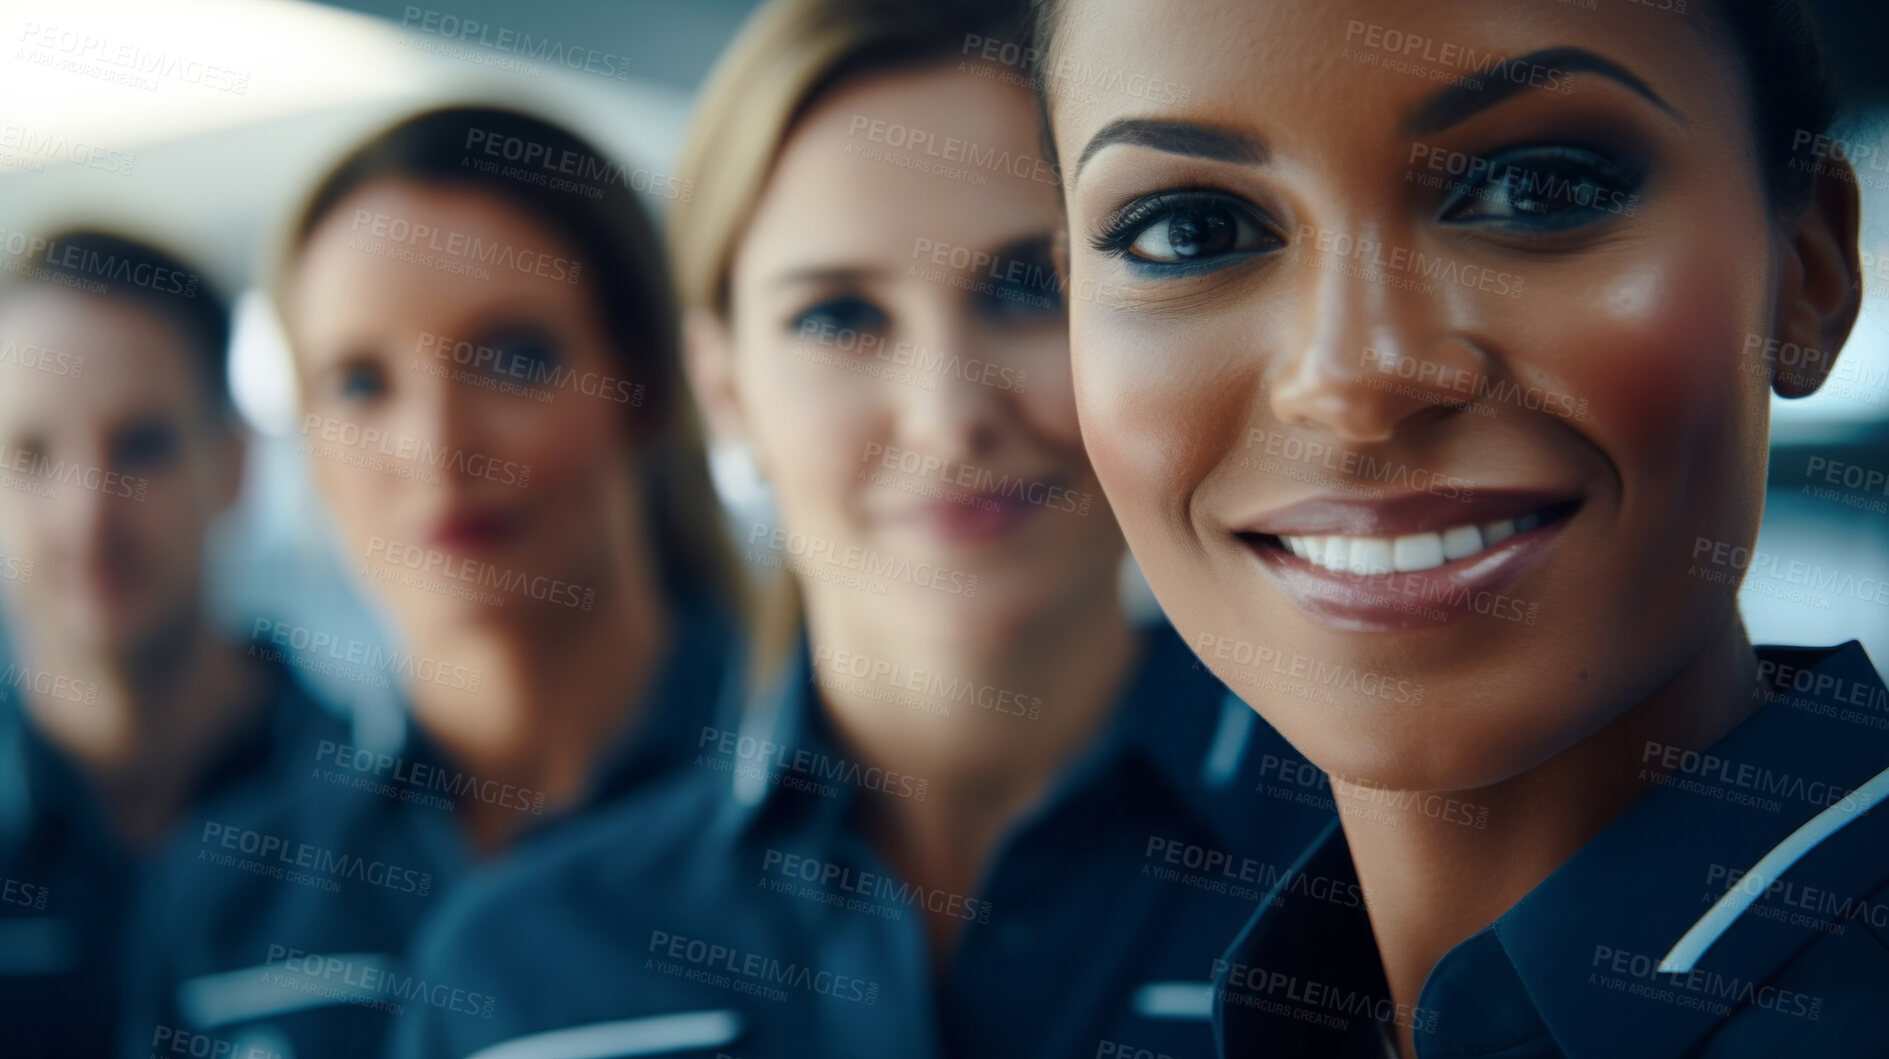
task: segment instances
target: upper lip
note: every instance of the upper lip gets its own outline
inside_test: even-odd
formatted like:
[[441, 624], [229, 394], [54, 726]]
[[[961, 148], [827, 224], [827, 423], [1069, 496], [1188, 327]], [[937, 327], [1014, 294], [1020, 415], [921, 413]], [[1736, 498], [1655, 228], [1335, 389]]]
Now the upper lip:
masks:
[[429, 538], [436, 544], [487, 543], [503, 538], [513, 532], [519, 521], [514, 513], [502, 510], [491, 509], [487, 510], [463, 510], [450, 513], [435, 522]]
[[1468, 524], [1480, 525], [1514, 518], [1557, 504], [1579, 501], [1579, 494], [1569, 491], [1476, 489], [1471, 497], [1453, 497], [1425, 492], [1373, 499], [1316, 496], [1271, 509], [1236, 527], [1235, 533], [1281, 536], [1333, 536], [1392, 537], [1437, 531]]

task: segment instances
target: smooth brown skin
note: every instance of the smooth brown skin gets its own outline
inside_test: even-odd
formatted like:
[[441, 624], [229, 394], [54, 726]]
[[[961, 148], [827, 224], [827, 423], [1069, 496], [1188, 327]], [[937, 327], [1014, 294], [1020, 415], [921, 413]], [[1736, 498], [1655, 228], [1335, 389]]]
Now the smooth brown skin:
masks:
[[[422, 333], [472, 341], [501, 322], [532, 325], [552, 335], [562, 367], [620, 379], [626, 375], [610, 349], [588, 274], [575, 283], [494, 266], [489, 277], [458, 275], [360, 249], [383, 241], [354, 228], [357, 209], [524, 250], [577, 261], [576, 253], [522, 212], [489, 193], [383, 180], [348, 195], [316, 228], [296, 260], [288, 314], [305, 412], [380, 431], [384, 436], [480, 457], [438, 469], [437, 485], [323, 457], [309, 460], [317, 489], [340, 530], [351, 569], [377, 565], [366, 556], [373, 536], [429, 548], [428, 535], [453, 512], [495, 513], [523, 527], [504, 543], [470, 556], [480, 562], [597, 591], [591, 611], [500, 589], [503, 607], [364, 577], [360, 583], [386, 607], [406, 650], [480, 674], [476, 690], [417, 681], [404, 688], [418, 722], [469, 772], [544, 794], [547, 812], [580, 800], [599, 749], [627, 723], [669, 630], [640, 515], [632, 406], [562, 387], [550, 403], [425, 372], [421, 365], [459, 366], [419, 350]], [[475, 846], [491, 851], [534, 817], [513, 807], [471, 802], [462, 805]], [[524, 487], [477, 474], [486, 459], [530, 468]], [[319, 444], [319, 427], [304, 439]]]
[[[145, 303], [36, 284], [9, 289], [0, 300], [0, 344], [16, 351], [0, 368], [0, 471], [11, 486], [0, 494], [0, 554], [31, 564], [30, 578], [1, 580], [19, 666], [84, 685], [95, 701], [72, 701], [73, 692], [24, 690], [25, 710], [37, 729], [91, 777], [121, 833], [135, 844], [154, 840], [177, 813], [206, 760], [258, 706], [262, 674], [210, 630], [202, 596], [203, 548], [213, 520], [235, 500], [242, 480], [243, 441], [209, 404], [187, 338], [172, 317]], [[22, 365], [30, 346], [64, 362], [75, 374], [59, 374]], [[42, 479], [29, 468], [49, 466], [57, 479]]]
[[[976, 595], [950, 594], [888, 578], [884, 595], [817, 578], [799, 577], [810, 644], [1043, 699], [1041, 716], [1033, 721], [955, 702], [944, 717], [882, 701], [889, 688], [861, 678], [820, 688], [828, 715], [859, 761], [928, 781], [925, 799], [875, 798], [874, 840], [904, 877], [926, 887], [974, 898], [996, 843], [1102, 724], [1135, 655], [1133, 635], [1121, 609], [1116, 579], [1125, 548], [1083, 452], [1068, 375], [1067, 334], [1060, 314], [1007, 323], [979, 315], [967, 290], [910, 273], [914, 267], [959, 274], [913, 256], [916, 239], [932, 239], [994, 254], [1024, 238], [1049, 236], [1060, 219], [1056, 185], [992, 171], [985, 186], [948, 180], [847, 153], [868, 141], [848, 132], [855, 114], [1034, 158], [1037, 122], [1028, 91], [960, 72], [955, 63], [861, 79], [839, 87], [814, 105], [785, 143], [734, 258], [730, 320], [699, 311], [689, 321], [691, 373], [711, 426], [720, 437], [749, 443], [773, 487], [781, 528], [979, 577]], [[924, 483], [861, 461], [872, 442], [1036, 481], [1059, 480], [1096, 499], [1088, 515], [1043, 507], [1000, 540], [966, 541], [939, 534], [922, 519], [927, 498], [860, 479], [868, 466], [897, 480]], [[880, 337], [1029, 371], [1022, 393], [939, 373], [930, 391], [795, 357], [802, 314], [838, 296], [867, 300], [888, 318]], [[963, 919], [928, 912], [934, 963], [946, 964]], [[977, 282], [984, 273], [967, 266], [960, 278]]]
[[[1056, 143], [1067, 173], [1097, 130], [1122, 117], [1187, 120], [1261, 140], [1270, 163], [1205, 162], [1134, 144], [1100, 149], [1067, 188], [1071, 281], [1120, 286], [1118, 300], [1072, 302], [1072, 348], [1084, 440], [1132, 547], [1169, 615], [1191, 642], [1226, 636], [1422, 684], [1421, 707], [1340, 692], [1337, 702], [1254, 696], [1255, 708], [1322, 769], [1374, 788], [1451, 793], [1489, 810], [1487, 831], [1389, 810], [1343, 780], [1333, 784], [1395, 1001], [1413, 1006], [1432, 965], [1453, 945], [1498, 917], [1648, 787], [1635, 780], [1645, 740], [1703, 748], [1752, 711], [1755, 661], [1730, 589], [1687, 574], [1696, 538], [1750, 546], [1763, 510], [1770, 381], [1743, 351], [1747, 332], [1835, 351], [1855, 319], [1857, 205], [1853, 185], [1825, 179], [1803, 217], [1774, 216], [1755, 165], [1740, 65], [1707, 19], [1621, 5], [1595, 11], [1479, 0], [1410, 7], [1386, 0], [1201, 4], [1182, 19], [1154, 3], [1071, 0], [1054, 43], [1056, 59], [1119, 67], [1192, 87], [1188, 102], [1170, 107], [1103, 92], [1052, 101]], [[1506, 591], [1541, 606], [1535, 626], [1475, 615], [1442, 627], [1398, 632], [1341, 632], [1297, 610], [1232, 531], [1263, 512], [1320, 493], [1323, 487], [1237, 466], [1249, 430], [1274, 431], [1465, 478], [1481, 489], [1560, 488], [1585, 498], [1548, 555]], [[1447, 193], [1406, 181], [1417, 141], [1482, 157], [1529, 143], [1598, 142], [1643, 150], [1651, 165], [1636, 213], [1553, 237], [1496, 234], [1438, 222]], [[1511, 57], [1558, 45], [1585, 47], [1632, 71], [1684, 118], [1597, 74], [1578, 74], [1571, 94], [1525, 90], [1447, 129], [1416, 138], [1403, 123], [1440, 85], [1343, 57], [1352, 19]], [[1247, 201], [1272, 218], [1288, 249], [1203, 275], [1149, 280], [1090, 244], [1107, 217], [1144, 194], [1205, 186]], [[1513, 299], [1442, 283], [1429, 295], [1289, 262], [1303, 224], [1525, 276], [1525, 295]], [[1504, 404], [1488, 418], [1364, 386], [1359, 354], [1364, 345], [1572, 394], [1590, 402], [1584, 421]], [[1415, 1055], [1409, 1028], [1399, 1027], [1403, 1054]], [[1816, 388], [1778, 382], [1787, 397]]]

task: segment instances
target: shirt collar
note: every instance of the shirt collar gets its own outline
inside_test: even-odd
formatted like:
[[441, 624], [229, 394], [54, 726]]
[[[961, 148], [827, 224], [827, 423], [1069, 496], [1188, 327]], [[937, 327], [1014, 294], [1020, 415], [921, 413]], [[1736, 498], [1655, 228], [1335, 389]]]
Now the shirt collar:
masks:
[[[1200, 664], [1168, 624], [1160, 623], [1138, 630], [1139, 660], [1117, 698], [1100, 737], [1076, 757], [1053, 786], [1047, 804], [1056, 804], [1133, 766], [1148, 769], [1167, 787], [1174, 800], [1227, 849], [1244, 848], [1256, 827], [1246, 761], [1257, 760], [1255, 729], [1290, 750]], [[758, 824], [794, 818], [796, 807], [816, 807], [823, 819], [842, 820], [861, 788], [921, 784], [922, 778], [871, 773], [845, 754], [821, 708], [804, 632], [797, 649], [743, 721], [737, 758], [729, 770], [734, 797], [727, 802], [725, 825], [737, 834]]]
[[[1703, 753], [1646, 748], [1651, 790], [1493, 924], [1449, 951], [1432, 972], [1413, 1011], [1392, 1011], [1362, 901], [1309, 898], [1321, 876], [1328, 896], [1357, 886], [1348, 848], [1335, 823], [1279, 884], [1224, 960], [1214, 1006], [1231, 1053], [1254, 1055], [1332, 1054], [1375, 1033], [1368, 1017], [1322, 1031], [1254, 1012], [1279, 989], [1239, 969], [1260, 967], [1321, 988], [1299, 988], [1293, 1006], [1354, 992], [1375, 1001], [1378, 1012], [1414, 1020], [1421, 1051], [1457, 1055], [1491, 1054], [1531, 1039], [1551, 1040], [1570, 1059], [1629, 1054], [1651, 1058], [1684, 1055], [1723, 1021], [1728, 1009], [1748, 1004], [1821, 1006], [1823, 998], [1765, 986], [1791, 957], [1819, 935], [1782, 917], [1741, 915], [1712, 940], [1689, 974], [1660, 974], [1661, 961], [1735, 880], [1810, 821], [1877, 775], [1889, 759], [1889, 700], [1862, 647], [1854, 641], [1825, 651], [1760, 648], [1761, 670], [1785, 688], [1733, 732]], [[1860, 903], [1889, 876], [1889, 817], [1851, 814], [1850, 822], [1805, 852], [1783, 879]], [[1313, 1035], [1317, 1046], [1276, 1044], [1293, 1033]]]

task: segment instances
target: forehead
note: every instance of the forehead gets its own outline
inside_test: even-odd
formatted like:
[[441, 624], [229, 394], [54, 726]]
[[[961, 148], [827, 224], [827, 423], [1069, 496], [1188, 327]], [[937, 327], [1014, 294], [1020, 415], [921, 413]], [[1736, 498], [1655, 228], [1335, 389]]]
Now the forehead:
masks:
[[[26, 423], [107, 425], [112, 420], [135, 415], [177, 413], [198, 402], [199, 388], [196, 354], [175, 322], [159, 309], [133, 300], [53, 288], [27, 287], [0, 296], [0, 423], [12, 428]], [[33, 362], [64, 364], [66, 373], [28, 367]]]
[[1050, 230], [1059, 216], [1060, 202], [1054, 169], [1041, 155], [1034, 102], [1027, 87], [997, 79], [998, 69], [954, 62], [922, 69], [863, 77], [830, 92], [805, 114], [782, 148], [737, 255], [736, 273], [759, 277], [780, 268], [877, 260], [907, 261], [918, 238], [986, 248]]
[[[580, 261], [573, 246], [523, 211], [488, 191], [388, 180], [367, 184], [339, 202], [313, 231], [299, 258], [290, 292], [295, 331], [320, 346], [366, 339], [365, 331], [450, 330], [499, 304], [540, 307], [547, 313], [567, 313], [582, 305], [592, 263]], [[568, 268], [546, 276], [516, 265], [535, 265], [542, 256], [577, 264], [580, 283], [567, 282]]]
[[[1549, 0], [1431, 0], [1418, 7], [1405, 0], [1247, 0], [1213, 3], [1175, 19], [1171, 8], [1148, 0], [1065, 0], [1046, 70], [1060, 150], [1071, 164], [1089, 138], [1105, 124], [1124, 117], [1206, 121], [1257, 132], [1281, 152], [1315, 148], [1352, 136], [1383, 136], [1454, 79], [1474, 78], [1492, 63], [1552, 48], [1583, 48], [1630, 71], [1683, 113], [1706, 120], [1736, 114], [1737, 65], [1728, 62], [1704, 3], [1694, 3], [1683, 13], [1630, 3], [1604, 3], [1595, 9]], [[1166, 85], [1163, 95], [1135, 89], [1150, 83]]]

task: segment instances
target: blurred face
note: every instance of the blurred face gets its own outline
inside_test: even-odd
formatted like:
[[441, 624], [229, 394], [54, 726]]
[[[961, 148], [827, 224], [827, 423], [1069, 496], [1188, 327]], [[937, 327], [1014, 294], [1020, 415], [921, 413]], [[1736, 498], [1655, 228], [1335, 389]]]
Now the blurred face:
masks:
[[14, 290], [0, 304], [0, 484], [6, 491], [0, 502], [0, 581], [22, 626], [68, 650], [108, 655], [132, 654], [196, 618], [205, 534], [214, 517], [233, 500], [240, 483], [240, 443], [218, 421], [203, 393], [193, 349], [169, 317], [140, 303], [70, 291], [33, 287]]
[[365, 186], [338, 205], [313, 232], [298, 261], [289, 297], [292, 333], [304, 403], [303, 440], [318, 488], [344, 539], [348, 561], [406, 622], [478, 620], [560, 606], [585, 608], [633, 533], [630, 416], [641, 395], [619, 367], [582, 261], [558, 236], [494, 195], [387, 180]]
[[[783, 531], [831, 544], [836, 556], [860, 548], [867, 577], [887, 584], [886, 596], [865, 591], [833, 593], [870, 607], [891, 603], [904, 618], [965, 629], [964, 615], [1025, 614], [1100, 585], [1111, 593], [1123, 546], [1082, 450], [1068, 375], [1066, 327], [1048, 246], [1060, 214], [1055, 179], [1037, 157], [1034, 105], [1026, 90], [941, 67], [864, 79], [835, 91], [810, 111], [784, 146], [731, 269], [733, 385], [740, 423], [773, 485]], [[914, 159], [959, 176], [908, 167]], [[770, 543], [749, 533], [748, 552]]]
[[[1703, 17], [1623, 4], [1596, 10], [1475, 0], [1411, 7], [1387, 0], [1229, 2], [1182, 20], [1149, 3], [1074, 0], [1062, 20], [1056, 55], [1075, 69], [1123, 68], [1186, 89], [1151, 98], [1065, 91], [1054, 100], [1058, 153], [1075, 173], [1068, 199], [1072, 280], [1117, 287], [1118, 299], [1071, 304], [1076, 390], [1090, 454], [1154, 589], [1201, 657], [1321, 767], [1382, 785], [1438, 790], [1493, 783], [1535, 765], [1613, 719], [1664, 683], [1736, 618], [1713, 547], [1751, 543], [1762, 506], [1769, 375], [1752, 347], [1773, 335], [1780, 242], [1755, 169], [1740, 67]], [[1266, 679], [1301, 685], [1308, 695], [1253, 690]]]

